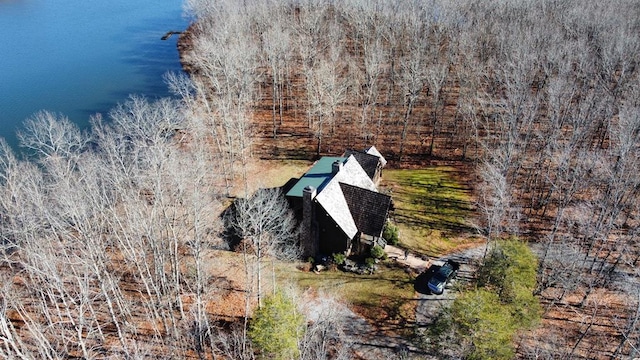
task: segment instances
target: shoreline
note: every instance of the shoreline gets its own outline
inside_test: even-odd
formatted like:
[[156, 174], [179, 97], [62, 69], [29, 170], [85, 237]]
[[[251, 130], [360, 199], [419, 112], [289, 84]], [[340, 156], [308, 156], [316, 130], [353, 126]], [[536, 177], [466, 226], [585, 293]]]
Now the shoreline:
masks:
[[177, 47], [179, 56], [179, 60], [183, 71], [191, 76], [194, 69], [192, 65], [186, 61], [186, 55], [188, 51], [192, 50], [194, 35], [195, 28], [196, 22], [191, 22], [184, 31], [181, 31], [178, 35]]

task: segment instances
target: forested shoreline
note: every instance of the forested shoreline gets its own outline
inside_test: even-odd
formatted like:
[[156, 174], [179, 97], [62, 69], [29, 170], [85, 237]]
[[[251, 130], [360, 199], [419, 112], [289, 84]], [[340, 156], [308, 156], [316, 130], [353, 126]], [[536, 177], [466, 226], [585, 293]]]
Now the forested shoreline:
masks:
[[[189, 48], [182, 48], [182, 58], [192, 75], [168, 74], [165, 80], [176, 98], [151, 101], [136, 95], [110, 112], [107, 119], [93, 117], [91, 131], [81, 132], [63, 116], [41, 111], [28, 120], [18, 138], [28, 156], [17, 155], [4, 141], [0, 141], [0, 218], [2, 295], [0, 299], [0, 354], [8, 358], [100, 358], [112, 356], [131, 358], [202, 358], [254, 356], [241, 333], [228, 331], [242, 319], [214, 318], [210, 306], [228, 295], [229, 284], [209, 275], [210, 263], [217, 261], [214, 250], [229, 248], [221, 238], [221, 214], [229, 196], [248, 192], [253, 170], [260, 158], [309, 158], [373, 144], [398, 167], [445, 160], [474, 170], [478, 234], [490, 242], [515, 235], [528, 241], [540, 258], [536, 293], [545, 309], [541, 327], [518, 338], [518, 358], [634, 358], [639, 343], [640, 289], [638, 228], [640, 176], [640, 79], [637, 72], [640, 53], [640, 8], [636, 1], [535, 1], [531, 0], [475, 1], [225, 1], [187, 0], [185, 11], [194, 19]], [[309, 359], [341, 354], [340, 339], [308, 336]]]

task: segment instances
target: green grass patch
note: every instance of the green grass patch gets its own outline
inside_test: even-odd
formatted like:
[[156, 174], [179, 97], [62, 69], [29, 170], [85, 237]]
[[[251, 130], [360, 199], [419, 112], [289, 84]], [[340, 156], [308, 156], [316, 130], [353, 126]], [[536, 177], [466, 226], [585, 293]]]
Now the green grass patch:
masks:
[[260, 177], [261, 186], [266, 188], [283, 186], [285, 184], [292, 178], [297, 178], [303, 175], [311, 166], [313, 162], [302, 160], [263, 160], [259, 162], [258, 169], [258, 174], [254, 176]]
[[471, 241], [468, 237], [473, 233], [467, 221], [473, 214], [473, 207], [471, 199], [471, 190], [468, 185], [458, 181], [459, 176], [453, 167], [431, 167], [426, 169], [410, 170], [405, 169], [397, 170], [385, 170], [383, 177], [382, 187], [391, 193], [396, 208], [393, 217], [399, 228], [400, 232], [399, 236], [400, 244], [415, 251], [433, 256], [437, 256], [446, 253]]
[[[396, 327], [414, 323], [415, 319], [414, 286], [414, 277], [398, 267], [389, 262], [388, 265], [382, 264], [378, 266], [378, 271], [371, 275], [361, 275], [343, 272], [339, 270], [316, 273], [305, 271], [290, 272], [285, 275], [290, 279], [297, 282], [301, 288], [312, 288], [322, 292], [335, 294], [349, 303], [363, 316], [378, 323], [378, 325], [386, 325]], [[405, 326], [407, 331], [411, 330], [409, 326]]]

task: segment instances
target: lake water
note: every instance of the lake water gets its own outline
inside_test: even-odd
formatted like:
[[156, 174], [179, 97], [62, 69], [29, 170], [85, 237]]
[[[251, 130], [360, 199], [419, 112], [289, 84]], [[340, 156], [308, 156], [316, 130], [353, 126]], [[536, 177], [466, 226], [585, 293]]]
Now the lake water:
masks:
[[121, 0], [99, 1], [75, 0], [0, 0], [0, 135], [13, 145], [17, 144], [15, 133], [24, 120], [40, 110], [47, 110], [65, 115], [82, 128], [87, 128], [90, 115], [101, 112], [106, 118], [108, 110], [132, 94], [145, 94], [149, 99], [169, 95], [161, 75], [168, 71], [180, 71], [175, 35], [164, 41], [160, 38], [169, 30], [184, 30], [188, 21], [182, 17], [182, 0]]

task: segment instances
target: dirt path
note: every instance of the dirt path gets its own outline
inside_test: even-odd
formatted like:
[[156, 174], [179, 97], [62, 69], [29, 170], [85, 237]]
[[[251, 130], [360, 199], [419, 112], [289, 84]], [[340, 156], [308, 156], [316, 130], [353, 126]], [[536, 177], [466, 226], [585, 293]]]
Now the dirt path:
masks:
[[385, 250], [389, 259], [395, 259], [399, 263], [408, 266], [418, 273], [422, 273], [431, 266], [431, 260], [425, 256], [408, 252], [398, 247], [390, 245], [386, 245]]

